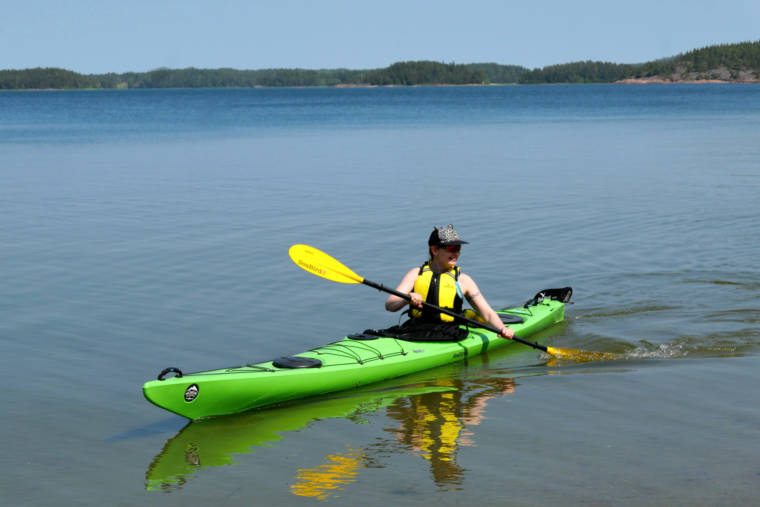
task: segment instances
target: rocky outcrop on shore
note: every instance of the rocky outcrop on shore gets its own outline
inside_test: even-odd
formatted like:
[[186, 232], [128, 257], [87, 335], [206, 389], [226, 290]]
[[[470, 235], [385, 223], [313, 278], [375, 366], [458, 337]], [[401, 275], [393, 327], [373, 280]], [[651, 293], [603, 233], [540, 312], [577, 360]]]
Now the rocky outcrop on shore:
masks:
[[616, 84], [697, 84], [720, 83], [760, 83], [760, 79], [757, 72], [749, 70], [731, 70], [725, 67], [721, 67], [704, 72], [686, 72], [685, 67], [680, 66], [672, 74], [664, 76], [654, 75], [656, 76], [628, 78], [616, 81]]

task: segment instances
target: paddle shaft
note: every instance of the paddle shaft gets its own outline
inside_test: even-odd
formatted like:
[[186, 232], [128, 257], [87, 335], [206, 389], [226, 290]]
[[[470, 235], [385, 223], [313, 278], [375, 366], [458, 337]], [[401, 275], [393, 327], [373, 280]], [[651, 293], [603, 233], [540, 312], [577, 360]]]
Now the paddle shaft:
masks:
[[[451, 310], [422, 301], [423, 306], [448, 315], [465, 322], [469, 325], [487, 330], [499, 335], [501, 332], [492, 326], [463, 316]], [[366, 279], [362, 279], [362, 283], [376, 289], [399, 297], [407, 301], [411, 301], [411, 296], [387, 287], [381, 284]], [[514, 335], [512, 339], [515, 341], [542, 351], [548, 353], [547, 347], [541, 345], [537, 343], [529, 341]]]

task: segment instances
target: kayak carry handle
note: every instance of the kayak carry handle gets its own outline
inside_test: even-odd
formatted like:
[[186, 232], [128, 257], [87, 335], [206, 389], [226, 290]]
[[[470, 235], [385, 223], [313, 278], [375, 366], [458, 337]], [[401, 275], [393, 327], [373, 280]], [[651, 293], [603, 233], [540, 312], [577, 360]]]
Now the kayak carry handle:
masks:
[[178, 368], [172, 367], [168, 367], [161, 371], [157, 378], [157, 380], [161, 381], [165, 380], [165, 376], [169, 373], [176, 373], [176, 378], [180, 378], [183, 377], [183, 372]]

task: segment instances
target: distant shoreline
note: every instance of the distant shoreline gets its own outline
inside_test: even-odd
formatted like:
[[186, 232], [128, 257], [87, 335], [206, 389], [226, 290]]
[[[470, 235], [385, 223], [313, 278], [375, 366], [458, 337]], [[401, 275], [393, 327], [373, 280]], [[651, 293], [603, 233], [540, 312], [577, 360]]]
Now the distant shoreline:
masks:
[[33, 93], [38, 92], [116, 92], [127, 91], [168, 90], [241, 90], [264, 89], [270, 90], [279, 89], [352, 89], [377, 88], [381, 89], [400, 88], [445, 87], [508, 87], [512, 86], [519, 87], [547, 87], [568, 85], [573, 86], [635, 86], [658, 85], [670, 86], [689, 85], [715, 85], [726, 84], [739, 86], [744, 85], [759, 85], [760, 81], [746, 82], [720, 81], [716, 80], [704, 81], [685, 81], [675, 82], [663, 80], [659, 81], [648, 80], [639, 82], [639, 80], [626, 80], [626, 82], [602, 83], [556, 83], [534, 84], [502, 84], [440, 85], [351, 85], [315, 86], [256, 87], [198, 88], [144, 88], [122, 89], [99, 89], [95, 88], [87, 89], [57, 89], [53, 88], [37, 89], [0, 89], [0, 93], [23, 92]]
[[159, 68], [146, 72], [83, 74], [60, 68], [39, 68], [16, 70], [0, 70], [0, 90], [141, 89], [254, 88], [305, 88], [309, 87], [354, 88], [424, 86], [485, 86], [519, 84], [724, 84], [760, 84], [760, 40], [754, 42], [714, 45], [674, 56], [644, 63], [625, 64], [597, 61], [580, 61], [531, 69], [520, 66], [491, 63], [445, 63], [425, 60], [396, 62], [385, 68], [369, 69], [312, 69], [292, 68], [239, 70], [230, 68], [202, 69], [191, 67], [180, 69]]
[[182, 90], [223, 89], [231, 90], [254, 89], [316, 89], [320, 88], [327, 89], [391, 88], [449, 87], [492, 87], [515, 86], [545, 86], [568, 85], [697, 85], [720, 84], [752, 85], [760, 84], [760, 80], [756, 79], [731, 80], [713, 79], [674, 79], [655, 76], [640, 78], [628, 78], [610, 82], [586, 82], [578, 83], [570, 82], [524, 83], [431, 83], [402, 85], [398, 84], [341, 83], [329, 85], [300, 85], [266, 86], [262, 85], [248, 86], [230, 86], [186, 87], [181, 86], [169, 87], [98, 88], [94, 87], [82, 88], [56, 88], [52, 87], [36, 88], [0, 88], [0, 92], [45, 92], [68, 91], [110, 91], [114, 92], [132, 90]]
[[760, 80], [750, 80], [738, 81], [713, 79], [705, 80], [675, 80], [659, 78], [630, 78], [612, 82], [564, 83], [490, 83], [456, 84], [440, 83], [434, 84], [394, 85], [355, 84], [347, 84], [304, 86], [250, 86], [228, 87], [190, 87], [118, 88], [34, 88], [0, 89], [0, 93], [7, 92], [56, 92], [69, 91], [73, 92], [90, 91], [118, 92], [122, 91], [151, 90], [219, 90], [272, 89], [320, 89], [400, 88], [443, 87], [492, 87], [557, 86], [568, 85], [572, 86], [595, 85], [605, 85], [609, 86], [620, 85], [706, 85], [722, 84], [743, 85], [760, 85]]
[[658, 77], [651, 77], [647, 78], [629, 78], [617, 81], [611, 84], [641, 85], [654, 84], [665, 84], [669, 85], [688, 84], [760, 84], [760, 80], [725, 80], [717, 79], [695, 80], [675, 80]]

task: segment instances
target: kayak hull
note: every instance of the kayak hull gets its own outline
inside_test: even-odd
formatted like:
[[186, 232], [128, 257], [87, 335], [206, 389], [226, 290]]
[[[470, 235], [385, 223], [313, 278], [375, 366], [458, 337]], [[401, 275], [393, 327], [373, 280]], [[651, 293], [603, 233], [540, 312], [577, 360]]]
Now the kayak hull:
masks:
[[[459, 361], [505, 345], [520, 346], [489, 331], [470, 327], [467, 338], [456, 342], [415, 342], [386, 337], [371, 339], [354, 339], [349, 337], [296, 355], [296, 357], [317, 359], [322, 366], [305, 368], [287, 368], [275, 366], [276, 361], [201, 372], [146, 382], [143, 387], [144, 396], [153, 404], [192, 420], [237, 413], [290, 401], [353, 388]], [[563, 320], [565, 303], [551, 299], [545, 299], [529, 306], [500, 310], [499, 314], [520, 316], [524, 322], [509, 325], [519, 337], [525, 338]]]

